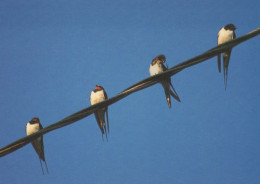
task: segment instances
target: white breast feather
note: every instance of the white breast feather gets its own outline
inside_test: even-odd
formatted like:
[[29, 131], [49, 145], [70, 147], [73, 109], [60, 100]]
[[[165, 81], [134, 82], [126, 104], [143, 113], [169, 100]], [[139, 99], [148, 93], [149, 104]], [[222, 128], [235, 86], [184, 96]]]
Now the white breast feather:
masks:
[[233, 39], [233, 31], [229, 30], [226, 30], [223, 28], [219, 31], [218, 36], [218, 44], [222, 44]]
[[39, 124], [31, 124], [28, 122], [26, 126], [26, 131], [27, 135], [30, 135], [38, 131], [39, 131], [40, 127], [39, 128]]
[[150, 75], [152, 76], [160, 73], [163, 72], [163, 68], [162, 68], [161, 64], [155, 63], [157, 64], [152, 65], [151, 63], [149, 70]]
[[95, 92], [93, 91], [92, 90], [91, 95], [90, 99], [91, 105], [101, 102], [105, 100], [105, 96], [103, 90]]

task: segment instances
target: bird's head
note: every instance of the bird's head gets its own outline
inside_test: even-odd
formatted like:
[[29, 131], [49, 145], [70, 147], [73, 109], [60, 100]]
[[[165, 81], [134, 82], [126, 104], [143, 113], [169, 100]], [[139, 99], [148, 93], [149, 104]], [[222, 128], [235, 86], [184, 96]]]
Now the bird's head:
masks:
[[227, 30], [232, 30], [233, 31], [237, 29], [235, 25], [231, 24], [227, 24], [224, 28]]

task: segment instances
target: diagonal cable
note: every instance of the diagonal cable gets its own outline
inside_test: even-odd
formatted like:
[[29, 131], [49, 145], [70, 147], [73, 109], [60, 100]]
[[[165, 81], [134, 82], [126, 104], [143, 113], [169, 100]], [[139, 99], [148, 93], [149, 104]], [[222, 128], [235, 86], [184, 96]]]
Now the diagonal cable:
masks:
[[221, 53], [227, 49], [234, 47], [239, 44], [260, 34], [260, 28], [258, 28], [243, 36], [237, 38], [233, 40], [220, 45], [213, 48], [198, 56], [194, 57], [175, 66], [171, 68], [164, 72], [154, 76], [149, 77], [131, 86], [117, 95], [104, 101], [81, 110], [59, 121], [44, 128], [38, 132], [22, 138], [0, 149], [0, 158], [24, 146], [29, 143], [33, 140], [40, 136], [49, 132], [63, 127], [73, 123], [82, 119], [88, 116], [98, 109], [101, 108], [106, 107], [113, 104], [122, 99], [133, 93], [146, 88], [160, 82], [162, 79], [170, 77], [176, 74], [184, 69], [200, 63], [211, 58], [216, 56], [219, 53]]

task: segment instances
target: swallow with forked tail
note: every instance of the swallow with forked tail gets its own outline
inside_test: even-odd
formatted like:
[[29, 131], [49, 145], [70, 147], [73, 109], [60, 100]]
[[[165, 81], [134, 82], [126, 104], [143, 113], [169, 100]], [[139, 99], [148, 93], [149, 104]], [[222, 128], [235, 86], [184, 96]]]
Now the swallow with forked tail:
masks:
[[[32, 144], [35, 150], [39, 157], [42, 170], [42, 171], [44, 175], [44, 171], [42, 165], [42, 160], [45, 164], [47, 173], [48, 173], [48, 169], [47, 164], [45, 158], [44, 151], [43, 136], [41, 136], [36, 139], [32, 141]], [[29, 135], [30, 135], [39, 131], [43, 128], [40, 122], [39, 118], [36, 117], [34, 118], [26, 124], [26, 134]]]
[[[153, 59], [151, 64], [150, 65], [149, 72], [151, 76], [158, 74], [167, 70], [169, 68], [164, 65], [166, 58], [162, 53], [161, 55], [159, 55]], [[177, 100], [179, 103], [180, 101], [180, 99], [171, 82], [171, 78], [170, 77], [166, 79], [164, 79], [160, 82], [162, 85], [163, 86], [166, 98], [169, 108], [171, 108], [171, 100], [170, 96], [171, 96]]]
[[[107, 131], [109, 134], [109, 128], [108, 111], [108, 107], [104, 107], [106, 108], [99, 109], [94, 113], [95, 115], [96, 120], [98, 125], [100, 129], [102, 134], [102, 139], [103, 137], [103, 135], [106, 134], [106, 139], [107, 137]], [[106, 93], [103, 87], [98, 85], [97, 84], [95, 88], [91, 93], [90, 97], [90, 101], [91, 105], [93, 105], [97, 103], [101, 102], [107, 99], [108, 98]], [[106, 115], [106, 122], [105, 119], [105, 113]]]
[[[227, 25], [221, 28], [218, 33], [218, 45], [219, 45], [232, 40], [236, 38], [235, 30], [238, 29], [232, 24], [227, 24]], [[229, 49], [222, 53], [223, 57], [223, 63], [224, 81], [225, 88], [226, 90], [227, 83], [228, 69], [231, 52], [232, 49]], [[221, 54], [218, 54], [218, 67], [220, 73], [221, 71]]]

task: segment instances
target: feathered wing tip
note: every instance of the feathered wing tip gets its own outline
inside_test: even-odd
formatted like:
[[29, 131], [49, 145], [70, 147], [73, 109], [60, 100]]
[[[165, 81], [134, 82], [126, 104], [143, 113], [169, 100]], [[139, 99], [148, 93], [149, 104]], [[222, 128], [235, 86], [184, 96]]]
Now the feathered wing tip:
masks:
[[96, 120], [96, 121], [101, 131], [102, 135], [104, 134], [104, 129], [103, 131], [101, 120], [100, 120], [98, 112], [96, 112], [94, 113]]
[[161, 83], [164, 89], [166, 100], [168, 104], [169, 108], [171, 108], [171, 104], [170, 91], [171, 91], [170, 88], [169, 81], [167, 80], [163, 80], [165, 81], [161, 81]]
[[43, 140], [43, 136], [41, 136], [41, 140], [40, 141], [36, 140], [32, 142], [32, 144], [39, 158], [43, 174], [44, 176], [44, 170], [42, 164], [41, 160], [42, 161], [45, 162], [46, 169], [47, 173], [49, 173], [48, 170], [48, 169], [44, 153], [44, 147]]
[[39, 157], [40, 162], [43, 175], [44, 175], [44, 172], [41, 160]]
[[[106, 137], [107, 142], [108, 140], [106, 127], [106, 123], [103, 127]], [[103, 137], [103, 133], [102, 136], [103, 141], [104, 141]]]
[[46, 166], [47, 175], [49, 173], [47, 163], [45, 158], [44, 151], [43, 139], [42, 138], [41, 142], [42, 140], [41, 149], [39, 149], [37, 153], [38, 153], [39, 158], [41, 166], [41, 168], [44, 176], [44, 170], [42, 164], [42, 160], [45, 164], [45, 168]]
[[42, 161], [45, 163], [46, 171], [48, 175], [49, 173], [47, 165], [46, 160], [40, 160], [42, 159], [40, 158], [39, 157], [40, 162], [43, 175], [45, 175], [44, 170], [42, 165]]
[[[105, 134], [106, 134], [106, 139], [108, 143], [108, 138], [109, 128], [108, 115], [108, 111], [107, 108], [104, 114], [103, 122], [102, 122]], [[106, 115], [106, 121], [105, 118], [105, 113]]]
[[[104, 118], [100, 118], [99, 115], [100, 115], [99, 112], [95, 112], [94, 115], [95, 113], [95, 117], [98, 125], [101, 131], [102, 135], [102, 139], [104, 142], [104, 134], [106, 135], [106, 139], [108, 142], [107, 131], [106, 127], [105, 116]], [[108, 121], [108, 114], [106, 114], [107, 119]], [[105, 115], [105, 111], [103, 115], [102, 113], [103, 117]], [[108, 126], [108, 132], [109, 130], [109, 124]]]
[[171, 108], [171, 98], [170, 98], [171, 96], [179, 102], [181, 102], [181, 101], [171, 82], [171, 81], [170, 77], [169, 79], [162, 81], [161, 83], [164, 89], [165, 94], [166, 98], [169, 108]]
[[45, 163], [47, 174], [49, 174], [49, 173], [46, 160], [44, 161]]
[[217, 58], [218, 56], [218, 68], [220, 74], [221, 71], [221, 54], [218, 54]]
[[170, 93], [173, 98], [175, 98], [178, 102], [182, 102], [181, 101], [178, 95], [173, 86], [171, 82], [170, 81], [170, 85], [172, 89], [172, 91], [170, 88]]
[[[228, 69], [229, 68], [223, 67], [223, 68], [224, 72], [223, 70], [224, 74], [224, 83], [225, 89], [226, 91], [227, 83]], [[224, 60], [225, 60], [225, 59], [224, 58]], [[224, 63], [224, 65], [225, 65], [225, 64]]]
[[109, 134], [109, 123], [108, 112], [108, 108], [106, 111], [106, 118], [107, 124], [108, 132]]
[[225, 91], [227, 86], [228, 71], [229, 62], [231, 53], [231, 49], [230, 51], [228, 51], [225, 53], [223, 53], [223, 67], [224, 79]]

